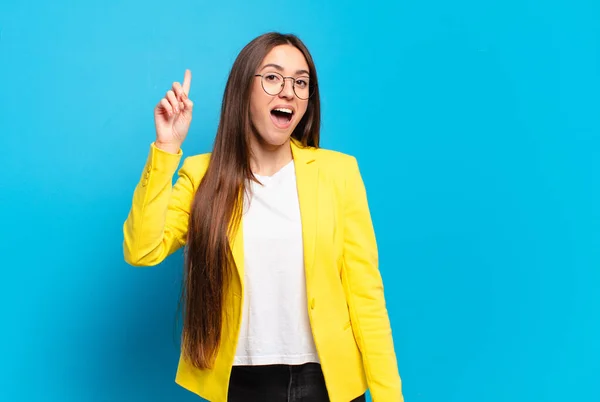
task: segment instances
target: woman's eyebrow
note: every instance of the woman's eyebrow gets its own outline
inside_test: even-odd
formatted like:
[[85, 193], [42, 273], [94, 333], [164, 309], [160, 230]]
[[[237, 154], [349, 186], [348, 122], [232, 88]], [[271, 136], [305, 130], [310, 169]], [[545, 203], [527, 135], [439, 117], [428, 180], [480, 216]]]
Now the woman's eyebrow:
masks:
[[[279, 71], [283, 72], [283, 67], [277, 64], [271, 63], [265, 65], [260, 69], [263, 70], [268, 67], [270, 67], [274, 68]], [[296, 74], [304, 74], [309, 75], [309, 71], [302, 69], [296, 71]]]

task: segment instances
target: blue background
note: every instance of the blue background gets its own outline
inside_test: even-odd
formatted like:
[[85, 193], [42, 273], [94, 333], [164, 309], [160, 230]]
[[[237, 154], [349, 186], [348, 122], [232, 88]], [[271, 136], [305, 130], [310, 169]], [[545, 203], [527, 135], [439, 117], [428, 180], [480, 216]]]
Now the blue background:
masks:
[[121, 230], [154, 133], [152, 109], [174, 80], [182, 80], [185, 67], [193, 71], [194, 122], [184, 149], [186, 155], [208, 151], [214, 136], [224, 84], [235, 55], [251, 38], [270, 30], [298, 33], [312, 51], [320, 74], [323, 106], [322, 146], [357, 155], [365, 179], [380, 247], [381, 265], [407, 402], [600, 401], [600, 5], [594, 1], [439, 1], [363, 2], [327, 1], [282, 2], [102, 1], [12, 1], [0, 4], [0, 170], [1, 264], [0, 401], [195, 401], [199, 399], [174, 383], [178, 352], [177, 300], [180, 288], [182, 258], [180, 252], [158, 267], [138, 270], [123, 263]]

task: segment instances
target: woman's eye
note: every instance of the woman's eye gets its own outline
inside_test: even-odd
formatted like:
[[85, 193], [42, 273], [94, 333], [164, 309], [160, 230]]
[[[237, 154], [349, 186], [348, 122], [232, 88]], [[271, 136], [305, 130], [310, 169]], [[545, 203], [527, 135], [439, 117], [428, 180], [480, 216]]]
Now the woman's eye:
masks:
[[296, 79], [296, 85], [300, 88], [306, 88], [308, 86], [308, 82], [306, 80], [302, 79], [298, 79], [297, 81]]

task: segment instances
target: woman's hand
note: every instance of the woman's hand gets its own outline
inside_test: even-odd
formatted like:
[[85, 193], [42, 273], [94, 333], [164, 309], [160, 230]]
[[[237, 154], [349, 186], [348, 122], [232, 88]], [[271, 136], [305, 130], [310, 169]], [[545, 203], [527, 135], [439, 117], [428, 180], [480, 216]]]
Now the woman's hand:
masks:
[[188, 98], [191, 82], [191, 71], [186, 69], [182, 86], [179, 82], [174, 82], [171, 88], [155, 107], [154, 112], [154, 116], [156, 132], [156, 140], [155, 145], [162, 150], [173, 153], [178, 153], [187, 135], [191, 123], [192, 117], [193, 102]]

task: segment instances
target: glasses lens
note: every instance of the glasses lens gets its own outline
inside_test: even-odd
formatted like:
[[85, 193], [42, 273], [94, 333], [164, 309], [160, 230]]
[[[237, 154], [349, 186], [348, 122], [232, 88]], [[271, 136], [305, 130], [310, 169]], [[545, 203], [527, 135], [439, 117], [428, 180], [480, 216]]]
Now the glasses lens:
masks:
[[274, 72], [270, 73], [265, 73], [262, 77], [262, 82], [263, 88], [268, 94], [272, 95], [276, 95], [280, 93], [283, 86], [283, 77], [277, 73]]
[[303, 77], [299, 77], [295, 79], [294, 88], [296, 95], [298, 98], [303, 99], [307, 99], [310, 97], [311, 93], [311, 87], [309, 79], [310, 78], [305, 76]]

